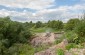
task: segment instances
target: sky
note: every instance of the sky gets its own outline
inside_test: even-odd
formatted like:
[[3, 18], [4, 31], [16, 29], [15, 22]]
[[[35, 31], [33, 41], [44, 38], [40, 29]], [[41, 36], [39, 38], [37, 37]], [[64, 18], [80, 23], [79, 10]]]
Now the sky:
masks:
[[10, 16], [11, 19], [15, 21], [23, 22], [27, 22], [31, 21], [35, 22], [39, 21], [46, 22], [49, 20], [60, 20], [64, 22], [67, 22], [69, 19], [74, 18], [80, 18], [84, 12], [85, 8], [85, 0], [0, 0], [0, 17]]

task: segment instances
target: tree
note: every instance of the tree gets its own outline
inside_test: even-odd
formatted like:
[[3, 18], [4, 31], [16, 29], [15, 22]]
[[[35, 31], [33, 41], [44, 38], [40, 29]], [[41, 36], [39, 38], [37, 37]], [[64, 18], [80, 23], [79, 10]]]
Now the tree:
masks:
[[62, 29], [63, 27], [63, 22], [58, 20], [57, 21], [55, 20], [51, 20], [53, 21], [48, 21], [48, 27], [56, 29]]
[[85, 20], [81, 20], [81, 22], [79, 22], [79, 24], [75, 27], [75, 31], [78, 36], [78, 42], [80, 43], [85, 42]]
[[19, 22], [9, 20], [11, 19], [7, 17], [3, 17], [5, 18], [0, 18], [0, 47], [4, 46], [2, 47], [4, 48], [0, 48], [0, 55], [8, 55], [6, 54], [5, 53], [7, 48], [8, 50], [12, 45], [16, 43], [20, 43], [25, 44], [23, 43], [28, 43], [28, 42], [30, 39], [32, 34], [31, 33], [29, 29], [25, 28], [25, 26], [23, 26], [23, 24]]
[[67, 30], [73, 30], [78, 23], [79, 21], [80, 23], [80, 20], [76, 18], [75, 19], [71, 19], [66, 23], [65, 28]]
[[30, 22], [27, 22], [23, 23], [23, 26], [26, 28], [31, 28], [35, 26], [35, 22], [34, 24], [31, 20]]
[[84, 15], [81, 17], [83, 17], [78, 24], [78, 26], [77, 24], [74, 30], [75, 32], [78, 36], [77, 41], [78, 43], [82, 43], [85, 42], [85, 12]]
[[37, 21], [35, 25], [35, 28], [39, 28], [43, 26], [42, 22], [41, 21]]

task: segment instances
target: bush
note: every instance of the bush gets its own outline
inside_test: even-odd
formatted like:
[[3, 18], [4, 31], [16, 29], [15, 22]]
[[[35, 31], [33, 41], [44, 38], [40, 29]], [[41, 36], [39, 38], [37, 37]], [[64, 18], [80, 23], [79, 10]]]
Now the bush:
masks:
[[53, 21], [48, 21], [48, 25], [47, 23], [48, 27], [58, 30], [61, 29], [63, 29], [63, 22], [58, 20], [57, 21], [55, 20], [51, 20]]
[[75, 31], [78, 36], [79, 43], [85, 42], [85, 21], [81, 21], [75, 28]]
[[[29, 29], [25, 28], [22, 23], [19, 22], [13, 21], [10, 20], [10, 18], [6, 17], [5, 18], [0, 18], [0, 46], [1, 48], [0, 48], [0, 55], [9, 55], [9, 54], [5, 54], [8, 53], [9, 50], [8, 49], [10, 49], [12, 45], [13, 46], [15, 43], [19, 43], [19, 44], [25, 44], [25, 43], [28, 43], [29, 40], [31, 39], [31, 36], [32, 35]], [[9, 51], [13, 51], [14, 52], [14, 50], [16, 50], [17, 51], [16, 49], [18, 48], [19, 46], [18, 47], [14, 47], [15, 49], [12, 48], [12, 50]], [[15, 55], [19, 55], [15, 53]], [[10, 55], [12, 55], [11, 53]], [[8, 50], [8, 51], [5, 50]], [[27, 54], [26, 55], [27, 55]]]
[[76, 18], [75, 19], [71, 19], [66, 23], [65, 28], [67, 30], [74, 30], [75, 26], [77, 25], [80, 20]]
[[75, 30], [77, 34], [81, 37], [85, 37], [85, 21], [83, 22], [84, 21], [80, 22], [80, 24], [76, 26]]
[[49, 46], [47, 45], [43, 45], [41, 46], [33, 48], [35, 49], [35, 53], [41, 51], [49, 48]]
[[75, 43], [71, 43], [67, 45], [66, 48], [68, 50], [70, 50], [72, 48], [77, 48], [77, 45]]
[[61, 39], [57, 39], [56, 41], [55, 39], [55, 44], [57, 44], [63, 41]]
[[65, 37], [66, 36], [61, 36], [61, 37], [56, 39], [54, 43], [55, 44], [61, 43], [62, 41]]
[[67, 39], [69, 43], [77, 43], [78, 41], [78, 35], [73, 31], [69, 31], [64, 34], [64, 35], [66, 39]]
[[64, 55], [64, 51], [61, 49], [57, 49], [57, 55]]
[[9, 54], [7, 55], [34, 55], [34, 49], [31, 45], [25, 44], [14, 44], [14, 45], [10, 47], [7, 51], [7, 54], [5, 55]]

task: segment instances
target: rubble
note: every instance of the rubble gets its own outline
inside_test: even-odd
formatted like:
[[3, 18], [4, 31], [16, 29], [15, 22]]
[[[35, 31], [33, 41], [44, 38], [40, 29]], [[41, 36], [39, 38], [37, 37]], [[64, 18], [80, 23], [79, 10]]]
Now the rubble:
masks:
[[[31, 42], [33, 46], [40, 46], [44, 44], [45, 45], [49, 45], [53, 44], [55, 40], [54, 35], [54, 33], [42, 33], [45, 35], [41, 35], [39, 38], [39, 36], [33, 39]], [[49, 36], [49, 34], [50, 34], [50, 35]]]
[[62, 42], [57, 45], [55, 45], [46, 50], [33, 54], [36, 55], [56, 55], [56, 50], [59, 48], [63, 49], [64, 50], [65, 50], [65, 46], [68, 44], [67, 40], [63, 40]]
[[[54, 45], [51, 47], [49, 47], [49, 48], [39, 52], [38, 52], [33, 55], [56, 55], [56, 50], [59, 48], [65, 51], [65, 55], [85, 55], [85, 49], [71, 48], [73, 49], [67, 50], [66, 51], [65, 47], [68, 43], [68, 42], [65, 38], [62, 42], [56, 45]], [[39, 35], [37, 36], [39, 37], [34, 38], [31, 43], [32, 43], [32, 45], [36, 47], [39, 46], [44, 45], [42, 44], [47, 44], [48, 45], [54, 43], [54, 42], [56, 38], [55, 37], [59, 38], [57, 37], [61, 36], [61, 33], [43, 33]], [[43, 35], [42, 36], [42, 34], [43, 34]], [[56, 36], [56, 34], [57, 34], [57, 35]]]

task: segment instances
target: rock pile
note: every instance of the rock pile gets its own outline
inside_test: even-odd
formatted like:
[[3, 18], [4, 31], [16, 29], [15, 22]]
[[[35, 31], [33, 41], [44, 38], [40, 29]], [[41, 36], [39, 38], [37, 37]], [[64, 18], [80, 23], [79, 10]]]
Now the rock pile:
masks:
[[73, 48], [68, 51], [65, 51], [65, 55], [85, 55], [85, 49], [83, 49]]
[[85, 49], [82, 49], [74, 48], [69, 51], [73, 53], [73, 54], [80, 55], [85, 55]]
[[48, 34], [44, 33], [43, 34], [33, 39], [31, 42], [33, 46], [40, 46], [44, 44], [45, 45], [49, 45], [53, 44], [55, 40], [54, 35], [54, 33], [49, 33], [51, 34], [46, 33]]
[[53, 46], [48, 49], [47, 50], [36, 53], [33, 55], [56, 55], [56, 50], [59, 48], [63, 49], [64, 50], [65, 50], [65, 46], [68, 44], [67, 40], [63, 40], [62, 42], [57, 45]]

